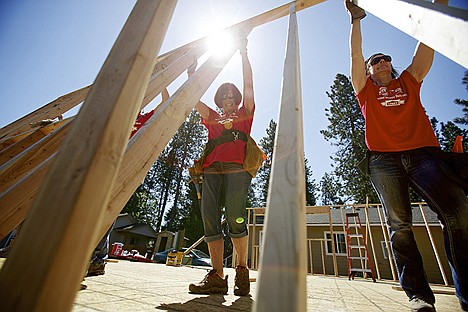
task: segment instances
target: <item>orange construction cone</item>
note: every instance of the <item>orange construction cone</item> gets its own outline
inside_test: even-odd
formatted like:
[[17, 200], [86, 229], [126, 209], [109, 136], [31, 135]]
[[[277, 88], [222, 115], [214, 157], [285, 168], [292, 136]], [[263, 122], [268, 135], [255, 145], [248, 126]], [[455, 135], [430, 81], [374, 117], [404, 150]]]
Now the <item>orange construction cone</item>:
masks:
[[454, 144], [451, 151], [454, 152], [459, 153], [463, 153], [464, 151], [463, 152], [462, 136], [457, 136], [455, 140]]

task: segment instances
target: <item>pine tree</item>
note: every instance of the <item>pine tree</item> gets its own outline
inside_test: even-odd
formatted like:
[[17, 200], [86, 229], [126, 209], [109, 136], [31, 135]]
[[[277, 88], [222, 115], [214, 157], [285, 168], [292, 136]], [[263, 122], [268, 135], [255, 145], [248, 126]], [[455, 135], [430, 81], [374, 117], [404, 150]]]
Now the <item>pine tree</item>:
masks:
[[173, 179], [175, 170], [174, 168], [175, 154], [170, 146], [166, 146], [166, 147], [159, 157], [154, 165], [157, 173], [157, 183], [155, 187], [155, 191], [158, 195], [157, 223], [155, 229], [158, 233], [162, 228], [163, 221], [167, 205], [171, 198], [173, 194], [174, 187], [174, 179]]
[[267, 157], [260, 168], [255, 179], [253, 179], [252, 184], [252, 189], [251, 194], [248, 199], [255, 202], [257, 207], [265, 207], [267, 200], [269, 185], [269, 181], [271, 170], [274, 147], [274, 143], [275, 139], [277, 124], [274, 120], [270, 120], [269, 126], [266, 130], [266, 136], [261, 139], [258, 144]]
[[326, 173], [322, 176], [320, 183], [321, 199], [322, 205], [340, 205], [344, 203], [338, 195], [338, 192], [341, 187], [340, 182], [332, 174]]
[[305, 157], [304, 162], [305, 160], [305, 175], [306, 183], [305, 181], [306, 191], [306, 205], [309, 206], [315, 206], [317, 202], [317, 195], [318, 187], [315, 181], [315, 179], [312, 179], [313, 172], [311, 168], [308, 163], [308, 161]]
[[197, 111], [193, 110], [186, 120], [181, 126], [176, 133], [169, 144], [175, 156], [172, 165], [174, 169], [173, 176], [174, 196], [172, 199], [172, 206], [166, 216], [167, 223], [166, 225], [167, 229], [174, 231], [185, 227], [186, 220], [190, 216], [190, 209], [187, 207], [191, 207], [196, 198], [190, 197], [189, 182], [189, 178], [187, 169], [194, 160], [200, 157], [205, 141], [206, 143], [207, 134], [206, 130], [200, 122], [201, 118]]
[[[337, 148], [337, 152], [331, 158], [333, 162], [332, 166], [334, 169], [332, 174], [322, 181], [326, 186], [329, 183], [338, 183], [341, 187], [337, 189], [337, 194], [343, 202], [351, 202], [364, 203], [368, 195], [370, 202], [377, 202], [377, 196], [371, 185], [369, 178], [364, 176], [359, 170], [357, 165], [364, 156], [367, 149], [365, 143], [364, 135], [365, 127], [365, 123], [353, 90], [350, 80], [344, 74], [337, 74], [330, 92], [326, 93], [330, 100], [330, 108], [326, 108], [326, 115], [330, 124], [328, 125], [327, 130], [320, 131], [324, 138]], [[339, 180], [331, 179], [331, 176], [335, 177]]]
[[[462, 117], [458, 117], [454, 119], [454, 122], [461, 125], [468, 125], [468, 100], [464, 99], [455, 99], [454, 103], [463, 106], [462, 112], [463, 110], [464, 116]], [[463, 83], [466, 87], [467, 93], [468, 91], [468, 70], [464, 72], [464, 76], [462, 79], [462, 85]]]
[[451, 151], [457, 136], [462, 136], [463, 146], [464, 150], [467, 151], [468, 145], [468, 130], [462, 129], [455, 125], [455, 123], [449, 121], [446, 123], [440, 122], [440, 133], [439, 142], [443, 151]]
[[[266, 207], [271, 171], [275, 137], [277, 125], [274, 120], [270, 120], [269, 126], [266, 130], [266, 136], [259, 140], [259, 145], [267, 157], [266, 159], [260, 168], [255, 179], [253, 179], [251, 188], [249, 192], [248, 203], [252, 207]], [[305, 161], [306, 205], [316, 205], [317, 186], [314, 179], [312, 179], [313, 172], [311, 168], [308, 164], [308, 160], [306, 158]]]
[[[185, 220], [189, 218], [191, 203], [198, 200], [196, 196], [190, 196], [188, 184], [189, 177], [186, 169], [191, 161], [199, 158], [203, 148], [203, 144], [206, 140], [207, 135], [204, 126], [200, 124], [200, 115], [194, 110], [187, 118], [153, 165], [142, 184], [133, 195], [125, 207], [123, 212], [130, 212], [138, 222], [144, 222], [153, 226], [157, 232], [164, 228], [170, 228], [172, 231], [184, 226]], [[169, 204], [172, 207], [166, 212]], [[167, 224], [163, 223], [166, 219]]]
[[157, 221], [157, 199], [155, 191], [155, 171], [153, 166], [146, 176], [142, 184], [138, 187], [122, 210], [123, 213], [129, 213], [133, 217], [139, 222], [144, 223], [150, 225], [155, 228]]

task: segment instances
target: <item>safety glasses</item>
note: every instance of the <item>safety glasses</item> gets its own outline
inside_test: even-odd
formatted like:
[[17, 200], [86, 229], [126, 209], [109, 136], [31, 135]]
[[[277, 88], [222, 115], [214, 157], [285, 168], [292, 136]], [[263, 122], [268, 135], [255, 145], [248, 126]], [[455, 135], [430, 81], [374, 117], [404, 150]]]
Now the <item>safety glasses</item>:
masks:
[[391, 62], [392, 59], [391, 56], [387, 55], [379, 55], [370, 60], [370, 62], [369, 62], [371, 66], [378, 64], [382, 59], [387, 62]]

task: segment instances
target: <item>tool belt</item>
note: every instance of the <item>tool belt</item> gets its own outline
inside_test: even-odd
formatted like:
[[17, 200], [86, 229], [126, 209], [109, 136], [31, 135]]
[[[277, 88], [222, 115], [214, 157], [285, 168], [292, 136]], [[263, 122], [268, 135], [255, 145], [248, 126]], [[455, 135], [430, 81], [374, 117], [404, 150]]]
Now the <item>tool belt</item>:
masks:
[[226, 129], [221, 136], [215, 138], [208, 141], [205, 145], [203, 153], [200, 159], [194, 161], [194, 165], [188, 168], [191, 181], [195, 184], [203, 182], [203, 164], [204, 160], [214, 149], [217, 145], [238, 140], [246, 141], [245, 159], [244, 157], [243, 168], [250, 173], [252, 177], [255, 177], [258, 170], [266, 158], [266, 156], [250, 135], [238, 130], [230, 130]]

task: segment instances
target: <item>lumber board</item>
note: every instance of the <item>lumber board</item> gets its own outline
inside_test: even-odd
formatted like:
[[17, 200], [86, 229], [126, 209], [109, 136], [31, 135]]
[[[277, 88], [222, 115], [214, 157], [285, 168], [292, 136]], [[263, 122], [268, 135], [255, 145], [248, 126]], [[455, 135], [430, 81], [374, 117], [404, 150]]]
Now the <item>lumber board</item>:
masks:
[[301, 1], [297, 0], [276, 8], [254, 17], [248, 20], [249, 24], [254, 28], [259, 26], [289, 15], [291, 6], [292, 5], [294, 6], [295, 12], [298, 12], [320, 3], [327, 1], [325, 0], [305, 0]]
[[34, 131], [20, 140], [10, 145], [2, 146], [4, 148], [0, 150], [0, 165], [4, 164], [26, 149], [40, 140], [45, 136], [42, 132], [38, 131]]
[[298, 34], [296, 13], [292, 12], [290, 15], [286, 54], [284, 66], [281, 100], [270, 182], [265, 220], [264, 233], [257, 286], [257, 292], [254, 304], [253, 311], [307, 311], [306, 281], [307, 271], [307, 246], [305, 196], [305, 183], [302, 108]]
[[53, 119], [65, 113], [83, 101], [87, 95], [91, 86], [87, 86], [62, 96], [38, 109], [11, 123], [5, 126], [0, 129], [0, 139], [2, 139], [16, 135], [31, 129], [30, 124], [47, 119]]
[[163, 61], [158, 63], [149, 82], [143, 102], [142, 106], [146, 106], [150, 102], [159, 94], [163, 91], [163, 89], [179, 76], [189, 67], [196, 62], [198, 58], [202, 56], [205, 51], [206, 51], [207, 47], [200, 46], [202, 47], [195, 47], [187, 51], [179, 57], [177, 59], [178, 54], [172, 55], [174, 57], [166, 57]]
[[424, 43], [445, 56], [468, 69], [468, 47], [466, 43], [468, 36], [468, 11], [436, 3], [432, 3], [424, 1], [408, 0], [382, 0], [378, 1], [370, 0], [354, 0], [355, 3], [370, 13], [416, 39]]
[[57, 152], [69, 130], [71, 123], [70, 121], [54, 132], [49, 134], [6, 163], [0, 166], [0, 194], [13, 185], [28, 173], [32, 171], [37, 166]]
[[44, 178], [48, 171], [55, 155], [53, 155], [33, 169], [30, 173], [26, 174], [23, 178], [0, 195], [0, 239], [2, 239], [6, 236], [27, 217], [33, 201], [39, 189], [43, 183]]
[[[58, 153], [12, 250], [0, 273], [0, 297], [3, 309], [19, 311], [70, 311], [89, 259], [89, 255], [95, 246], [94, 242], [97, 236], [97, 230], [109, 198], [109, 192], [117, 175], [134, 121], [138, 113], [152, 68], [154, 57], [160, 48], [177, 1], [140, 0], [136, 4], [95, 81], [62, 147]], [[29, 265], [33, 257], [35, 266]], [[54, 199], [50, 201], [50, 194], [54, 194]]]
[[12, 159], [25, 150], [42, 139], [55, 131], [71, 120], [73, 118], [68, 118], [61, 121], [55, 122], [42, 128], [37, 129], [28, 135], [24, 137], [20, 140], [0, 151], [0, 166], [1, 166]]
[[306, 213], [309, 214], [330, 214], [330, 206], [307, 206], [306, 209]]

